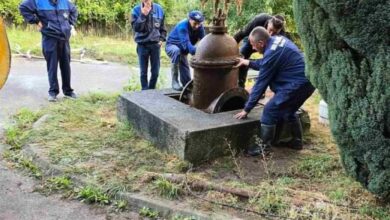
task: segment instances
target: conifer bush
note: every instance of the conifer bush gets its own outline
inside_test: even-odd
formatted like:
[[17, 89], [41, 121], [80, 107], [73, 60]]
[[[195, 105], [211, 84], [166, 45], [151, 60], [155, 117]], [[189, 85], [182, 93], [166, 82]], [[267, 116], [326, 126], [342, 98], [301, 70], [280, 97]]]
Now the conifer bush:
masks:
[[342, 160], [346, 172], [360, 182], [371, 192], [388, 200], [390, 196], [390, 60], [390, 0], [372, 0], [368, 1], [350, 0], [294, 0], [294, 6], [295, 18], [305, 51], [305, 55], [308, 75], [328, 104], [332, 133], [339, 147]]

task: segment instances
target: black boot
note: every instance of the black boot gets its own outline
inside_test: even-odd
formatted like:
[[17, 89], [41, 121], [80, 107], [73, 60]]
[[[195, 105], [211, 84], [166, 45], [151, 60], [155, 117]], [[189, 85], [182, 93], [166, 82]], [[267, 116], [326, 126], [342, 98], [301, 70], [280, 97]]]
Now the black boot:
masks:
[[275, 135], [276, 125], [269, 125], [261, 124], [261, 137], [262, 143], [259, 145], [257, 144], [253, 146], [248, 148], [245, 153], [250, 156], [257, 156], [265, 154], [269, 151], [269, 149], [272, 145]]
[[172, 64], [171, 69], [172, 85], [172, 89], [176, 90], [177, 91], [181, 91], [183, 89], [180, 85], [179, 80], [178, 82], [179, 72], [179, 64]]
[[290, 141], [286, 142], [280, 142], [279, 141], [278, 146], [280, 146], [286, 147], [294, 149], [299, 150], [303, 149], [303, 144], [302, 140], [303, 132], [302, 126], [300, 121], [299, 119], [295, 121], [287, 124], [287, 129], [289, 129], [291, 134], [292, 138]]

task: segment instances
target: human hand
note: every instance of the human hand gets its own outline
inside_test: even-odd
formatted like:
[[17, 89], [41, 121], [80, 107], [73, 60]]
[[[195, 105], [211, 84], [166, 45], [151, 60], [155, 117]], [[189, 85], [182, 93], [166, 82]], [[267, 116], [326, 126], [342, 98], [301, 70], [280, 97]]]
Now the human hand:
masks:
[[41, 30], [43, 26], [44, 25], [40, 22], [39, 21], [37, 25], [38, 27], [38, 31], [42, 31]]
[[248, 112], [247, 112], [244, 110], [234, 115], [235, 118], [238, 119], [243, 119], [247, 118]]
[[71, 36], [76, 36], [77, 34], [77, 33], [73, 25], [71, 25]]
[[152, 8], [151, 2], [150, 1], [146, 1], [148, 2], [145, 2], [141, 4], [141, 11], [143, 15], [147, 16], [150, 12]]
[[248, 66], [249, 64], [249, 60], [244, 59], [242, 58], [238, 58], [237, 60], [237, 64], [233, 67], [236, 68], [243, 66]]
[[163, 41], [159, 41], [159, 46], [162, 47], [163, 43]]

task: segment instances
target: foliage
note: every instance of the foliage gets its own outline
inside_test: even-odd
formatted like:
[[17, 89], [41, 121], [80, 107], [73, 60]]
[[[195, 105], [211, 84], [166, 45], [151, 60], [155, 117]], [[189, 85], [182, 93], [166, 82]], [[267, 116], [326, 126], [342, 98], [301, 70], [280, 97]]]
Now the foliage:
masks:
[[143, 208], [139, 210], [139, 213], [141, 216], [153, 219], [157, 219], [159, 215], [159, 213], [158, 212], [151, 209], [147, 207], [143, 207]]
[[339, 147], [343, 164], [347, 173], [359, 181], [369, 190], [377, 195], [385, 198], [390, 196], [390, 99], [390, 71], [389, 23], [390, 2], [386, 0], [360, 1], [350, 0], [337, 1], [313, 0], [295, 0], [294, 5], [294, 10], [299, 32], [302, 38], [306, 53], [306, 60], [311, 81], [315, 84], [328, 104], [332, 133]]
[[96, 187], [92, 186], [86, 186], [82, 188], [81, 188], [78, 194], [77, 198], [80, 199], [81, 199], [82, 202], [91, 203], [98, 203], [104, 205], [110, 204], [111, 201], [110, 200], [109, 196], [100, 189]]
[[[141, 1], [139, 0], [74, 0], [74, 3], [77, 7], [79, 12], [78, 25], [88, 30], [92, 28], [99, 29], [100, 32], [111, 34], [114, 32], [130, 33], [131, 29], [130, 21], [132, 8]], [[274, 14], [281, 14], [285, 16], [287, 20], [287, 25], [290, 32], [295, 32], [295, 27], [293, 19], [292, 6], [292, 0], [246, 0], [244, 3], [242, 16], [237, 14], [236, 6], [233, 3], [230, 8], [228, 22], [230, 32], [234, 32], [242, 27], [254, 16], [263, 12]], [[211, 0], [206, 5], [205, 9], [200, 8], [200, 0], [155, 0], [154, 2], [159, 3], [164, 8], [166, 15], [166, 23], [168, 28], [173, 26], [179, 21], [187, 17], [188, 12], [192, 10], [203, 10], [210, 23], [212, 19], [213, 4]], [[22, 23], [23, 19], [18, 10], [18, 6], [21, 0], [8, 0], [0, 2], [0, 15], [13, 23], [18, 25]]]
[[178, 198], [180, 193], [181, 193], [181, 188], [178, 186], [163, 178], [160, 178], [155, 181], [155, 185], [160, 195], [170, 199], [176, 199]]

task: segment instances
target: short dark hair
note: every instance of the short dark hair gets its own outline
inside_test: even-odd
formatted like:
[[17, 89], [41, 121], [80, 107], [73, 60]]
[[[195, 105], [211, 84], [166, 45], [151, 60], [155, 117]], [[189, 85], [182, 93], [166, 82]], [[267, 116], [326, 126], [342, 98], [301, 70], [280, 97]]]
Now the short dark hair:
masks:
[[[272, 22], [273, 27], [277, 30], [279, 31], [283, 29], [284, 27], [284, 20], [283, 16], [277, 15], [275, 16], [273, 16], [269, 21], [271, 24]], [[277, 17], [282, 17], [282, 19], [281, 19]]]
[[269, 32], [268, 34], [267, 30], [263, 27], [260, 26], [255, 28], [251, 31], [250, 35], [255, 42], [263, 41], [267, 41], [270, 37]]

